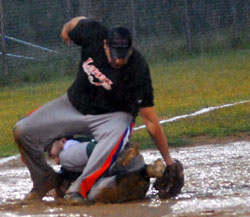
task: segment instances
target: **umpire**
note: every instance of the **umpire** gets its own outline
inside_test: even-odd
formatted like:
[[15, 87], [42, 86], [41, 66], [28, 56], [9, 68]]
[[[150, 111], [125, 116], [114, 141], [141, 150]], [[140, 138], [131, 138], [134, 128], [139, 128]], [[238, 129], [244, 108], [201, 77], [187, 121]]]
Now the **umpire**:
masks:
[[52, 144], [54, 140], [64, 137], [70, 137], [77, 134], [93, 137], [97, 143], [80, 177], [69, 188], [69, 199], [76, 200], [87, 198], [88, 193], [93, 185], [112, 165], [129, 140], [136, 117], [139, 113], [167, 165], [175, 164], [170, 156], [167, 141], [154, 108], [153, 97], [153, 89], [148, 64], [140, 53], [134, 48], [131, 34], [127, 28], [121, 27], [116, 27], [109, 30], [98, 22], [84, 17], [75, 17], [63, 26], [61, 35], [64, 42], [68, 44], [73, 43], [81, 47], [81, 59], [77, 76], [75, 80], [68, 90], [66, 94], [44, 105], [18, 122], [14, 128], [14, 137], [23, 158], [29, 170], [33, 184], [32, 190], [25, 198], [30, 199], [41, 199], [51, 189], [56, 188], [58, 181], [58, 175], [48, 164], [44, 156], [44, 150]]

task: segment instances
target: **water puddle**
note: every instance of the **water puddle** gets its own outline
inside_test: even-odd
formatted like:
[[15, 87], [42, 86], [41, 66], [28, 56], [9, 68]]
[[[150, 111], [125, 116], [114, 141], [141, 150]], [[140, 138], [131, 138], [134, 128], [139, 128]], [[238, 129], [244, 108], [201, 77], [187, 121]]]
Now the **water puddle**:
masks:
[[[22, 164], [19, 157], [4, 161], [0, 163], [0, 217], [28, 216], [55, 217], [73, 216], [86, 217], [95, 216], [102, 217], [106, 216], [113, 217], [122, 216], [126, 217], [143, 216], [153, 217], [182, 216], [250, 216], [250, 142], [235, 142], [235, 143], [207, 145], [203, 146], [189, 147], [171, 149], [172, 156], [178, 159], [184, 164], [185, 174], [185, 185], [182, 192], [177, 198], [169, 200], [159, 200], [154, 189], [150, 189], [147, 196], [148, 198], [143, 201], [139, 201], [121, 204], [97, 204], [89, 206], [72, 206], [54, 200], [52, 196], [45, 197], [43, 201], [39, 203], [26, 203], [22, 200], [31, 188], [32, 184], [30, 180], [28, 171]], [[146, 161], [148, 164], [160, 157], [158, 151], [152, 150], [142, 151]]]

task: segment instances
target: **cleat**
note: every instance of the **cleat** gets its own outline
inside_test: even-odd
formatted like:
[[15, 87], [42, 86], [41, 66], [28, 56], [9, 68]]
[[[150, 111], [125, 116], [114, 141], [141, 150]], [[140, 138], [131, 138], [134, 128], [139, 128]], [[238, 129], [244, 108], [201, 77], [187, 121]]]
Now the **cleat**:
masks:
[[37, 190], [32, 189], [25, 197], [24, 200], [29, 201], [31, 201], [36, 200], [34, 201], [42, 200], [42, 199], [45, 194], [44, 194], [41, 192], [35, 191]]
[[70, 204], [72, 205], [81, 204], [85, 204], [87, 202], [87, 198], [86, 200], [79, 192], [70, 192], [72, 193], [67, 193], [65, 196], [65, 201]]
[[56, 198], [63, 198], [65, 196], [65, 192], [67, 191], [71, 184], [71, 181], [67, 180], [64, 179], [55, 189], [56, 194]]
[[36, 188], [35, 186], [25, 197], [24, 200], [30, 201], [33, 200], [42, 200], [42, 199], [47, 193], [48, 192], [52, 189], [56, 188], [59, 182], [60, 184], [61, 180], [61, 176], [55, 173], [49, 176], [45, 179], [47, 181], [44, 184]]

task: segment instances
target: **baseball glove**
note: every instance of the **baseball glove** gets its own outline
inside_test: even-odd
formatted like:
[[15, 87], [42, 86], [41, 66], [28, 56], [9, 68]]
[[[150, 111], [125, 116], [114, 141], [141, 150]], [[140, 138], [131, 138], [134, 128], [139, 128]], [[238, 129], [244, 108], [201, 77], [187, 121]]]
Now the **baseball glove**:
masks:
[[156, 179], [155, 183], [154, 184], [154, 188], [159, 191], [159, 197], [163, 199], [174, 197], [178, 195], [181, 191], [182, 188], [184, 184], [184, 173], [183, 166], [180, 161], [175, 159], [175, 163], [171, 165], [167, 166], [162, 177]]

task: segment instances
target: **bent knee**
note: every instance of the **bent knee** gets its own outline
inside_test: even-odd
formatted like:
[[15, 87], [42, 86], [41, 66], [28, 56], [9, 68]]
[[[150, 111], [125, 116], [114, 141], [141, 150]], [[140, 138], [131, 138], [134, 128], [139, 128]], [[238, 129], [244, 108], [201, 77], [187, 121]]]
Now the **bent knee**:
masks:
[[17, 124], [13, 129], [13, 135], [16, 142], [18, 142], [19, 138], [20, 138], [21, 132], [20, 128]]
[[13, 130], [13, 135], [16, 142], [20, 144], [20, 142], [21, 144], [24, 137], [25, 139], [26, 131], [25, 127], [20, 124], [16, 124], [16, 125]]

